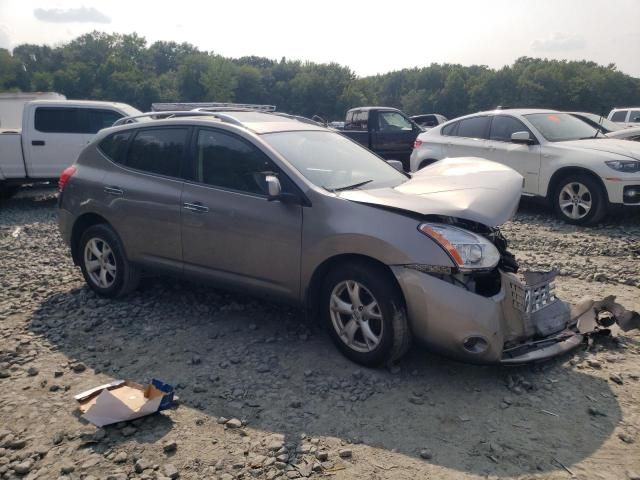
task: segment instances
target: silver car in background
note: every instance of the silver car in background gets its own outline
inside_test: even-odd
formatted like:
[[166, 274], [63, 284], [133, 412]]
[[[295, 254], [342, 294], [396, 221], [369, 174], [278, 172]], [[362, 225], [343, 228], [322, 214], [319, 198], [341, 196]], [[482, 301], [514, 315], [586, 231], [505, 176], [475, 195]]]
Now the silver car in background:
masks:
[[339, 349], [351, 359], [365, 365], [379, 365], [404, 355], [413, 339], [468, 362], [518, 363], [550, 357], [581, 344], [580, 318], [593, 314], [593, 302], [572, 308], [554, 296], [552, 274], [518, 277], [516, 262], [497, 226], [509, 219], [517, 208], [523, 177], [504, 165], [470, 157], [441, 161], [410, 177], [343, 135], [300, 117], [252, 111], [175, 113], [171, 118], [126, 124], [101, 131], [60, 178], [59, 223], [61, 232], [89, 287], [104, 297], [122, 296], [136, 288], [142, 272], [160, 272], [303, 305], [309, 314], [325, 324]]

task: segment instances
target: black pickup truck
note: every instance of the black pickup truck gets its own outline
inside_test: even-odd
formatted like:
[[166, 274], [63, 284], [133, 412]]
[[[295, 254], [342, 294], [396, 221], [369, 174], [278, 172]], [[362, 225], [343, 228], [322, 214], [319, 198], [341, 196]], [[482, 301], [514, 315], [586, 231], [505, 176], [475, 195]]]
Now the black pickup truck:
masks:
[[417, 136], [424, 130], [401, 111], [397, 109], [388, 107], [370, 107], [351, 108], [346, 114], [345, 127], [340, 133], [356, 141], [387, 160], [391, 159], [401, 161], [405, 171], [410, 171], [409, 159]]

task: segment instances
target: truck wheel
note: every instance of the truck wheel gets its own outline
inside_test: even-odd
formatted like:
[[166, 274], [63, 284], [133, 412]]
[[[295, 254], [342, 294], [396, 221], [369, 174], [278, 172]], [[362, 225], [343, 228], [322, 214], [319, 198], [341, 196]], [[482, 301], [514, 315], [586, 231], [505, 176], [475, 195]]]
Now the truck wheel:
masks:
[[79, 256], [82, 273], [88, 286], [97, 293], [102, 296], [111, 298], [126, 295], [137, 288], [140, 277], [139, 269], [127, 260], [121, 241], [111, 227], [105, 224], [98, 224], [90, 227], [82, 234], [79, 245]]
[[10, 198], [14, 195], [16, 194], [20, 187], [16, 186], [10, 186], [4, 187], [0, 186], [0, 200], [6, 200]]
[[585, 225], [597, 223], [603, 218], [606, 213], [607, 209], [606, 193], [595, 179], [588, 175], [582, 174], [574, 174], [563, 178], [557, 185], [554, 191], [553, 203], [557, 216], [568, 223], [580, 225]]
[[343, 354], [353, 361], [366, 366], [376, 366], [399, 359], [409, 349], [411, 338], [404, 302], [398, 289], [383, 269], [360, 263], [350, 263], [329, 272], [324, 281], [321, 296], [321, 310], [327, 328], [333, 341]]

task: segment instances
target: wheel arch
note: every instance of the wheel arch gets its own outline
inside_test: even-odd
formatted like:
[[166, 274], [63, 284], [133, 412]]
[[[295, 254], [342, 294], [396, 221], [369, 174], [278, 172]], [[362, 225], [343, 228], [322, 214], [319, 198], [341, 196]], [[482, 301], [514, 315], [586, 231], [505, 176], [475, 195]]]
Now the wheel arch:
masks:
[[317, 320], [319, 313], [320, 294], [323, 280], [330, 271], [340, 265], [347, 263], [355, 263], [372, 267], [378, 269], [385, 274], [389, 280], [395, 287], [403, 303], [405, 302], [404, 296], [397, 280], [391, 269], [388, 265], [373, 257], [367, 255], [351, 253], [342, 253], [330, 257], [326, 259], [315, 268], [311, 276], [304, 295], [304, 303], [306, 311], [308, 317]]
[[553, 198], [560, 182], [565, 178], [571, 175], [582, 174], [587, 175], [596, 181], [601, 188], [604, 194], [604, 198], [608, 204], [609, 198], [605, 184], [600, 176], [587, 168], [576, 166], [566, 166], [568, 167], [563, 167], [554, 172], [549, 181], [546, 194], [546, 199], [553, 204]]
[[83, 214], [76, 219], [73, 225], [70, 240], [71, 251], [74, 264], [78, 265], [80, 261], [79, 252], [79, 243], [83, 233], [85, 231], [92, 226], [100, 224], [105, 224], [112, 228], [111, 224], [102, 216], [96, 213], [90, 212]]
[[419, 170], [440, 160], [436, 159], [430, 158], [428, 158], [421, 161], [418, 167], [418, 171]]

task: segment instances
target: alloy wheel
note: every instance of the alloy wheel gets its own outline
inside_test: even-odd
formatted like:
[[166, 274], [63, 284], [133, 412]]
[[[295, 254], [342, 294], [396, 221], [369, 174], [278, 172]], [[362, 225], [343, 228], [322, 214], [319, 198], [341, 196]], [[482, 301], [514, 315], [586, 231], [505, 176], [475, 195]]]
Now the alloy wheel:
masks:
[[87, 242], [85, 247], [84, 254], [85, 268], [90, 278], [95, 285], [101, 288], [109, 288], [116, 281], [117, 267], [115, 257], [112, 249], [108, 243], [103, 239], [94, 237]]
[[341, 341], [352, 350], [365, 353], [375, 350], [381, 342], [384, 331], [383, 315], [378, 302], [369, 290], [359, 282], [352, 280], [345, 280], [335, 286], [330, 297], [330, 313], [332, 324]]
[[564, 215], [574, 220], [578, 220], [583, 218], [588, 215], [592, 208], [593, 200], [590, 190], [583, 184], [579, 182], [569, 182], [560, 190], [559, 197], [559, 206]]

